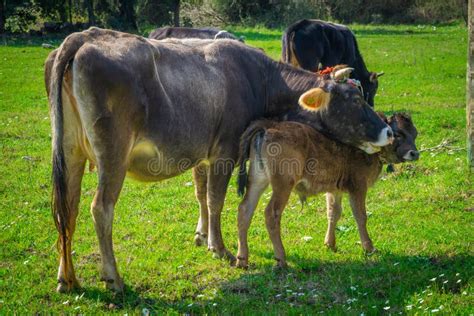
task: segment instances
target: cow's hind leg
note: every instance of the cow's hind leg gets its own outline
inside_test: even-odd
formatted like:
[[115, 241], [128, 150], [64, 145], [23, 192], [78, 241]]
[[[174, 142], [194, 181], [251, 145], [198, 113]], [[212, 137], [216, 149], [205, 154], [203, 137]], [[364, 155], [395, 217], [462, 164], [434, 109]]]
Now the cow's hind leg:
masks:
[[335, 251], [337, 250], [336, 245], [336, 239], [335, 232], [337, 223], [341, 216], [342, 210], [341, 202], [342, 202], [342, 193], [326, 193], [327, 211], [327, 217], [328, 225], [326, 234], [325, 239], [325, 245], [332, 250]]
[[209, 218], [207, 200], [207, 188], [208, 166], [204, 164], [201, 164], [193, 168], [193, 176], [195, 187], [195, 194], [199, 204], [200, 215], [196, 230], [194, 241], [197, 246], [207, 245], [208, 241], [207, 239], [208, 237]]
[[101, 280], [106, 282], [106, 288], [119, 292], [123, 290], [123, 283], [118, 273], [115, 260], [112, 241], [112, 228], [114, 213], [114, 208], [125, 177], [125, 170], [116, 169], [112, 171], [108, 168], [99, 165], [99, 184], [93, 201], [91, 207], [91, 211], [97, 236], [99, 241], [99, 246], [101, 257]]
[[81, 183], [84, 171], [86, 159], [80, 150], [66, 143], [64, 144], [65, 154], [65, 161], [67, 168], [66, 176], [67, 194], [66, 194], [69, 213], [69, 232], [66, 244], [66, 251], [62, 251], [60, 259], [60, 263], [58, 271], [58, 281], [57, 292], [66, 292], [79, 287], [79, 283], [76, 279], [72, 260], [72, 240], [75, 229], [81, 190]]
[[[98, 187], [91, 206], [91, 211], [98, 240], [101, 257], [101, 280], [106, 282], [106, 287], [111, 290], [119, 292], [123, 291], [123, 283], [118, 273], [113, 249], [112, 238], [112, 231], [114, 212], [114, 208], [120, 193], [126, 173], [127, 165], [127, 156], [129, 149], [129, 139], [126, 125], [122, 128], [115, 128], [116, 124], [111, 117], [105, 117], [98, 120], [94, 125], [94, 129], [91, 133], [90, 142], [94, 151], [96, 158], [98, 174]], [[115, 135], [113, 140], [103, 135]]]

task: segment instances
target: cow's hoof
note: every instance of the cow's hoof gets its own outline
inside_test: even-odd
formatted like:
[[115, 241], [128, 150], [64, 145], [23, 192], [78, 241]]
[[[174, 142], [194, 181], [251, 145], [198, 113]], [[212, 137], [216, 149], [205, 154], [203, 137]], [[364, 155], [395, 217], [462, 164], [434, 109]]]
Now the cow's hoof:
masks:
[[236, 267], [242, 269], [247, 270], [248, 268], [248, 260], [243, 258], [238, 258], [236, 263]]
[[74, 281], [67, 282], [64, 280], [58, 280], [58, 285], [56, 289], [57, 292], [60, 293], [69, 293], [74, 291], [75, 290], [80, 288], [80, 286], [77, 280], [72, 280]]
[[111, 291], [115, 293], [123, 293], [124, 288], [124, 284], [120, 277], [116, 278], [118, 279], [111, 279], [101, 280], [104, 281], [106, 285], [106, 289]]
[[204, 246], [208, 244], [208, 242], [207, 235], [202, 234], [196, 231], [194, 239], [195, 245], [199, 247], [200, 246]]

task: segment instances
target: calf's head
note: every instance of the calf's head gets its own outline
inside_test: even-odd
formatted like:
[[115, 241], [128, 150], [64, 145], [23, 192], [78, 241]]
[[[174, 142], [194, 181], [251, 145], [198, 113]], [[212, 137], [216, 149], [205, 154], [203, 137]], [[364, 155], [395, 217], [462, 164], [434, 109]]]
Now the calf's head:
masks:
[[383, 148], [381, 152], [381, 158], [386, 163], [399, 163], [407, 161], [416, 161], [419, 157], [419, 153], [416, 147], [415, 142], [418, 133], [410, 117], [404, 113], [396, 113], [387, 119], [383, 114], [379, 114], [391, 127], [394, 133], [395, 138], [393, 143]]
[[[391, 127], [376, 114], [364, 99], [359, 89], [351, 83], [337, 83], [330, 81], [322, 87], [318, 88], [314, 88], [302, 94], [299, 100], [300, 106], [310, 112], [308, 116], [313, 116], [321, 126], [324, 132], [334, 139], [359, 148], [370, 154], [380, 151], [380, 148], [387, 145], [393, 141], [393, 133]], [[307, 122], [311, 125], [311, 117]]]

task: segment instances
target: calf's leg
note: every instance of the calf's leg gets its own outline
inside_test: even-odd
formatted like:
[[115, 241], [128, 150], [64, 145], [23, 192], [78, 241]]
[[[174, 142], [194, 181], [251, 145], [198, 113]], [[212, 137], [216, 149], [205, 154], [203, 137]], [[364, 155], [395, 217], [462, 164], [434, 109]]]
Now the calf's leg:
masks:
[[207, 188], [208, 166], [201, 164], [192, 169], [195, 186], [195, 195], [198, 201], [199, 205], [200, 215], [196, 230], [194, 241], [197, 246], [207, 245], [208, 241], [207, 239], [208, 237], [209, 218], [207, 200]]
[[283, 268], [287, 266], [286, 261], [286, 257], [284, 248], [282, 243], [281, 236], [281, 231], [280, 226], [282, 213], [288, 201], [291, 191], [291, 187], [283, 189], [279, 188], [273, 188], [273, 193], [270, 201], [265, 210], [265, 220], [267, 229], [274, 248], [275, 259], [277, 262], [277, 267]]
[[366, 197], [366, 190], [361, 190], [350, 193], [350, 203], [352, 210], [354, 216], [357, 224], [362, 246], [365, 251], [369, 254], [374, 253], [375, 249], [368, 234], [366, 223], [367, 225], [367, 218], [365, 201]]
[[269, 182], [262, 170], [257, 170], [258, 166], [254, 166], [258, 164], [251, 163], [248, 181], [247, 188], [244, 198], [240, 204], [238, 210], [238, 233], [239, 235], [237, 261], [237, 267], [244, 268], [248, 268], [248, 245], [247, 238], [248, 230], [255, 210], [262, 194], [268, 185]]
[[342, 193], [326, 193], [327, 213], [328, 226], [325, 238], [325, 245], [332, 250], [335, 251], [337, 250], [336, 243], [336, 239], [335, 232], [337, 223], [341, 216], [342, 210], [341, 202], [342, 202]]

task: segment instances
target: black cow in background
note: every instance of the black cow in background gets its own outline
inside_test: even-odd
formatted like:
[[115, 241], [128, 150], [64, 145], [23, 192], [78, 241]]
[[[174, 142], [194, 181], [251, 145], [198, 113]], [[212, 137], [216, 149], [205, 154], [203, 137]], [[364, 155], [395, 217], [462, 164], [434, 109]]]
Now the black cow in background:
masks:
[[237, 40], [241, 42], [245, 42], [243, 37], [238, 37], [227, 31], [214, 28], [201, 28], [179, 27], [163, 27], [154, 30], [150, 33], [149, 38], [152, 39], [161, 40], [167, 38], [176, 38], [181, 39], [188, 38], [211, 39], [230, 39]]
[[309, 20], [305, 19], [297, 22], [287, 28], [284, 33], [282, 39], [282, 61], [307, 70], [315, 72], [322, 69], [340, 64], [345, 64], [354, 68], [353, 77], [361, 82], [364, 93], [364, 97], [370, 106], [374, 107], [374, 99], [378, 86], [378, 78], [384, 73], [369, 72], [359, 51], [355, 36], [349, 28], [343, 25], [317, 20]]

